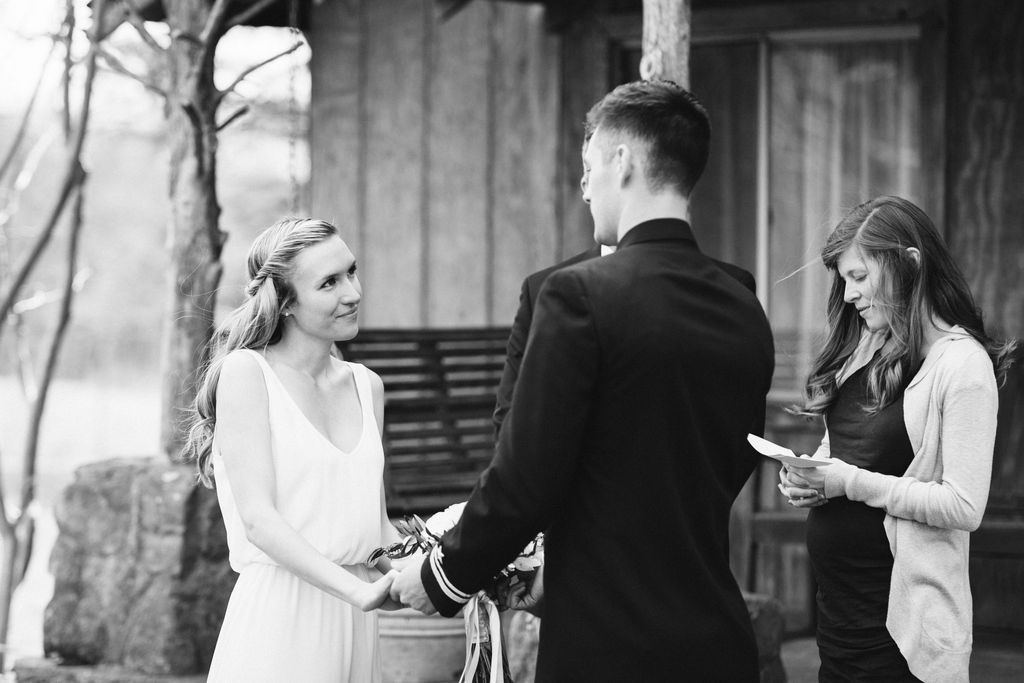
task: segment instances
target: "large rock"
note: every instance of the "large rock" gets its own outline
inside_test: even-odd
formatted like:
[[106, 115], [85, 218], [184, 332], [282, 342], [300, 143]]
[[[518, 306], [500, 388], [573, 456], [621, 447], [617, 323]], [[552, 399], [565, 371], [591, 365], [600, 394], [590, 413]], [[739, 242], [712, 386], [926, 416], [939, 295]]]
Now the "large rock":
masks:
[[146, 674], [191, 674], [207, 670], [235, 576], [226, 563], [226, 541], [215, 494], [194, 484], [193, 467], [172, 464], [162, 459], [118, 459], [79, 467], [56, 512], [60, 532], [50, 559], [55, 580], [54, 596], [45, 613], [44, 650], [66, 664], [118, 665]]

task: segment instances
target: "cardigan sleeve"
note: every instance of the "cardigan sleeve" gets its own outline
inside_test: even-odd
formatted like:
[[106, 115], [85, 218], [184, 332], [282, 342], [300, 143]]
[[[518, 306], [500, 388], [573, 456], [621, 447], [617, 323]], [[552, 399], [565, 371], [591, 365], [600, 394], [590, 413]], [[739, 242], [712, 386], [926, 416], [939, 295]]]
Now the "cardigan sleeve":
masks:
[[980, 525], [989, 493], [998, 407], [998, 393], [991, 362], [983, 350], [979, 349], [957, 361], [957, 368], [946, 367], [932, 389], [940, 393], [930, 400], [938, 402], [940, 413], [937, 449], [941, 470], [936, 481], [922, 481], [910, 476], [897, 477], [868, 471], [839, 461], [825, 469], [825, 496], [830, 497], [841, 495], [884, 510], [892, 516], [912, 520], [939, 528], [973, 531]]

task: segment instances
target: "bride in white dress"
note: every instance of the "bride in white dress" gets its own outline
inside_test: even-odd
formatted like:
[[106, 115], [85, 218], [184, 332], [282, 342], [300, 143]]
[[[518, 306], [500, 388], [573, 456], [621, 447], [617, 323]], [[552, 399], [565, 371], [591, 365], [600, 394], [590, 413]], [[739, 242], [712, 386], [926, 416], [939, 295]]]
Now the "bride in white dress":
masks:
[[382, 477], [384, 460], [380, 436], [383, 413], [383, 386], [378, 376], [362, 366], [332, 356], [333, 342], [354, 337], [361, 294], [354, 257], [332, 224], [313, 219], [290, 219], [277, 223], [258, 237], [249, 250], [247, 300], [218, 328], [211, 361], [200, 385], [186, 455], [197, 461], [201, 481], [215, 485], [227, 532], [231, 568], [240, 575], [231, 595], [209, 673], [208, 682], [240, 682], [366, 683], [380, 681], [376, 609], [399, 608], [387, 595], [394, 577], [386, 559], [373, 568], [364, 564], [373, 549], [399, 539], [386, 514]]

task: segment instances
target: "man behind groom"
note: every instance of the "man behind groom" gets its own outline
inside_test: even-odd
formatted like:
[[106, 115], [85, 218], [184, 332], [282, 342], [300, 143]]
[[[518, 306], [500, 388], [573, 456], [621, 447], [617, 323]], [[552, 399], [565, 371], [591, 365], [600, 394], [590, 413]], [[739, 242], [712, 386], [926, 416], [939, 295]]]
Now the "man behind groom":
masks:
[[392, 596], [420, 610], [451, 616], [539, 531], [545, 531], [544, 603], [537, 671], [537, 681], [757, 681], [757, 649], [745, 606], [728, 564], [728, 523], [730, 506], [757, 462], [744, 437], [762, 425], [775, 356], [769, 325], [754, 294], [700, 251], [686, 218], [690, 193], [707, 162], [710, 128], [706, 112], [690, 93], [670, 82], [626, 83], [603, 98], [587, 116], [594, 133], [584, 157], [589, 174], [586, 191], [599, 244], [618, 245], [616, 253], [553, 271], [541, 289], [510, 410], [502, 427], [495, 457], [473, 491], [459, 523], [423, 563], [410, 563], [393, 585]]

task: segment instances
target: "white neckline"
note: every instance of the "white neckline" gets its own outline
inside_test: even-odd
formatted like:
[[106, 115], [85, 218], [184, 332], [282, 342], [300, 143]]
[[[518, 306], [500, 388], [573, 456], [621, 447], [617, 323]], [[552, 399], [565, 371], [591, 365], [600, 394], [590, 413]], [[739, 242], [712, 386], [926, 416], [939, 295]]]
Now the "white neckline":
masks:
[[357, 401], [360, 407], [360, 434], [351, 450], [344, 450], [333, 442], [329, 437], [319, 430], [316, 426], [302, 410], [265, 357], [254, 349], [247, 349], [256, 355], [265, 375], [272, 377], [291, 405], [311, 430], [315, 433], [329, 446], [336, 451], [347, 456], [356, 452], [362, 444], [366, 436], [367, 426], [366, 401], [360, 389], [361, 379], [356, 370], [355, 364], [342, 360], [349, 369], [352, 375]]

